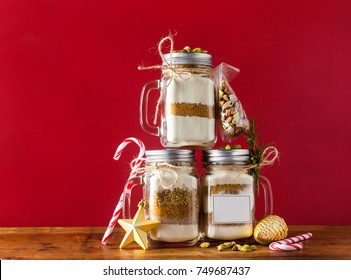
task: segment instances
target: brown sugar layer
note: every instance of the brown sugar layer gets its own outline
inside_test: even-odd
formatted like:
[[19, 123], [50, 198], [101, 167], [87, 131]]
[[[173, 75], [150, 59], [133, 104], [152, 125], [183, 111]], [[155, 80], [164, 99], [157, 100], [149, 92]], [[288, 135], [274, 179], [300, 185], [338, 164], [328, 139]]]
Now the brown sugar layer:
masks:
[[159, 220], [164, 224], [172, 224], [176, 223], [181, 224], [193, 224], [197, 222], [198, 216], [198, 196], [197, 191], [192, 191], [187, 188], [182, 188], [176, 187], [171, 190], [167, 189], [160, 190], [154, 194], [154, 203], [150, 207], [150, 211], [155, 218]]
[[250, 185], [244, 184], [218, 184], [210, 187], [210, 194], [219, 194], [223, 193], [228, 194], [237, 194], [241, 192], [243, 190], [250, 187]]
[[171, 115], [184, 116], [196, 117], [209, 118], [213, 118], [215, 117], [215, 113], [214, 106], [211, 106], [198, 103], [189, 103], [184, 102], [180, 103], [172, 103], [171, 106]]

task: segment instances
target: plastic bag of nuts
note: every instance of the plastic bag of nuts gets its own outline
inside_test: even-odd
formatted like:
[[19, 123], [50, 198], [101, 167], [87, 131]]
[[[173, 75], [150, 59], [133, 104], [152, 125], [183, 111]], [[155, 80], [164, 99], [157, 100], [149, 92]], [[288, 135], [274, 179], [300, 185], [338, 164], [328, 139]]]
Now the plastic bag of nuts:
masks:
[[243, 108], [241, 103], [229, 83], [236, 77], [240, 70], [226, 63], [222, 63], [214, 69], [215, 79], [215, 88], [216, 92], [217, 106], [219, 121], [219, 128], [222, 139], [225, 142], [231, 142], [236, 138], [245, 130], [249, 128], [249, 121]]

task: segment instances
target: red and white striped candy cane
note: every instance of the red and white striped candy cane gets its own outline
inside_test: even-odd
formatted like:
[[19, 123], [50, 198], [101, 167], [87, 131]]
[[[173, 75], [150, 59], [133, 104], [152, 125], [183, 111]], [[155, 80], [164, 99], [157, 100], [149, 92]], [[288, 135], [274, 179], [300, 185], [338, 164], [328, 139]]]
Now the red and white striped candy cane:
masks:
[[121, 195], [108, 226], [108, 227], [102, 239], [102, 244], [107, 244], [110, 237], [117, 222], [117, 220], [121, 213], [124, 209], [125, 205], [125, 198], [129, 199], [131, 195], [131, 191], [135, 184], [131, 183], [131, 180], [136, 177], [141, 175], [140, 168], [144, 161], [143, 159], [145, 152], [145, 147], [142, 141], [138, 139], [133, 137], [129, 137], [124, 140], [118, 147], [113, 158], [118, 161], [122, 153], [122, 152], [127, 145], [131, 143], [136, 143], [139, 147], [139, 153], [137, 158], [133, 162], [132, 169], [130, 173], [129, 177], [125, 185], [124, 190]]
[[145, 148], [144, 143], [140, 140], [136, 138], [132, 137], [128, 137], [130, 138], [126, 138], [118, 147], [113, 158], [118, 161], [124, 149], [128, 144], [132, 143], [136, 143], [139, 147], [139, 153], [134, 165], [132, 169], [130, 174], [129, 179], [133, 177], [138, 176], [138, 169], [143, 163], [143, 159], [145, 152]]
[[299, 250], [303, 248], [303, 245], [301, 241], [306, 240], [312, 237], [312, 233], [307, 233], [303, 234], [292, 237], [282, 240], [270, 243], [269, 248], [269, 249], [274, 250], [284, 250], [288, 251], [293, 250]]

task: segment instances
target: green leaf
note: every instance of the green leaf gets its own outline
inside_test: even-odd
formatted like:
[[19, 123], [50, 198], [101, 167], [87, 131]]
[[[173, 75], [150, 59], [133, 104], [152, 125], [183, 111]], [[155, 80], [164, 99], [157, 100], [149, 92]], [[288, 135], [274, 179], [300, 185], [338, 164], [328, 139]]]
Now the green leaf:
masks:
[[[264, 152], [265, 148], [272, 144], [274, 142], [269, 142], [268, 144], [260, 143], [258, 145], [258, 142], [259, 136], [263, 128], [264, 127], [259, 127], [258, 129], [255, 120], [253, 116], [249, 121], [249, 130], [244, 132], [244, 135], [249, 146], [249, 150], [250, 154], [251, 164], [255, 165], [260, 163], [263, 155], [263, 150]], [[259, 183], [260, 169], [259, 167], [255, 167], [251, 169], [250, 169], [249, 173], [253, 176], [254, 180], [255, 188], [256, 186], [257, 193], [259, 193]]]

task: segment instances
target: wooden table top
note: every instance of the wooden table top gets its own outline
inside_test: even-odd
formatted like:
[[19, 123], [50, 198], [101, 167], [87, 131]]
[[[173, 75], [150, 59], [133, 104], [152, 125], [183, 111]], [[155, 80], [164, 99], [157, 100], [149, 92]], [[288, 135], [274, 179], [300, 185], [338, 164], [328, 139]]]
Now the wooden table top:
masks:
[[252, 252], [224, 251], [218, 251], [216, 246], [208, 248], [201, 248], [197, 246], [180, 248], [168, 248], [143, 250], [134, 242], [123, 249], [118, 249], [125, 232], [120, 227], [116, 227], [108, 245], [102, 245], [101, 240], [106, 227], [60, 227], [8, 228], [0, 228], [0, 259], [64, 260], [83, 260], [88, 259], [95, 260], [104, 259], [108, 260], [121, 259], [131, 260], [136, 259], [161, 260], [176, 259], [180, 260], [193, 259], [201, 260], [236, 259], [254, 260], [261, 259], [281, 259], [285, 260], [296, 259], [338, 259], [351, 259], [351, 226], [289, 226], [289, 237], [308, 232], [313, 233], [313, 238], [303, 241], [304, 249], [297, 251], [270, 251], [267, 246], [257, 245], [257, 250]]

